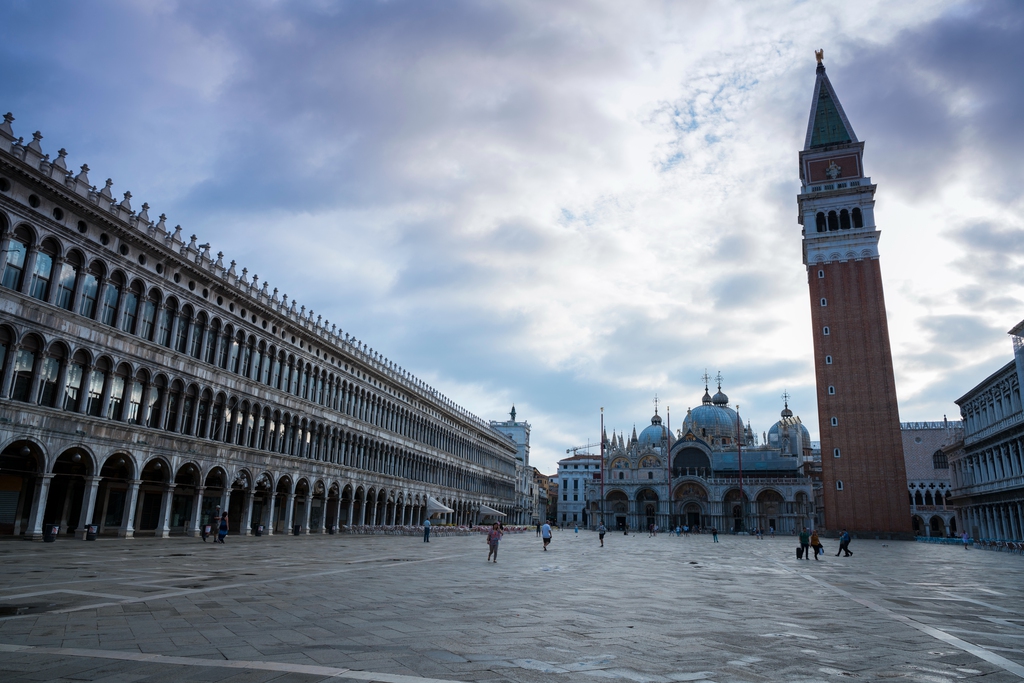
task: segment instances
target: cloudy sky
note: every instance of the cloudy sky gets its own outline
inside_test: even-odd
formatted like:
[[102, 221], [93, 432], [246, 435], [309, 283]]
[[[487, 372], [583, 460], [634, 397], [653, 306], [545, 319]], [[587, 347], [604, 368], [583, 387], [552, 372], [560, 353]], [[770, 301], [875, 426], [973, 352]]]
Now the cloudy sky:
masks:
[[902, 420], [934, 420], [958, 414], [953, 400], [1012, 358], [1007, 330], [1024, 317], [1023, 125], [1024, 8], [1014, 2], [648, 2], [448, 1], [320, 2], [5, 2], [0, 5], [0, 110], [14, 112], [17, 136], [42, 131], [44, 152], [68, 148], [70, 167], [88, 163], [95, 179], [113, 178], [116, 194], [127, 190], [183, 228], [424, 379], [480, 417], [502, 419], [512, 403], [533, 426], [533, 464], [550, 472], [567, 448], [596, 439], [601, 405], [611, 430], [648, 424], [656, 393], [678, 427], [687, 407], [700, 403], [703, 370], [723, 373], [725, 390], [760, 434], [777, 419], [783, 390], [817, 439], [809, 308], [797, 218], [798, 152], [804, 140], [818, 47], [856, 133], [866, 144], [865, 168], [878, 187], [876, 213]]

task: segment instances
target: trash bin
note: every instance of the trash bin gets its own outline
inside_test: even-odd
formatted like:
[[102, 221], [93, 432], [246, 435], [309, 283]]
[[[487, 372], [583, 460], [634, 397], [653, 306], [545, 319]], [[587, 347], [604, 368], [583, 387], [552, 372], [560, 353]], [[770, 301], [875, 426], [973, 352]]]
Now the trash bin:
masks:
[[85, 540], [90, 541], [95, 541], [97, 537], [98, 531], [98, 525], [86, 525], [86, 533]]
[[59, 525], [44, 525], [44, 542], [50, 543], [54, 542], [59, 534], [60, 529]]
[[258, 537], [262, 536], [264, 528], [264, 526], [262, 525], [257, 525], [255, 528], [254, 535]]
[[301, 534], [301, 525], [294, 525], [293, 528], [293, 535], [298, 536]]

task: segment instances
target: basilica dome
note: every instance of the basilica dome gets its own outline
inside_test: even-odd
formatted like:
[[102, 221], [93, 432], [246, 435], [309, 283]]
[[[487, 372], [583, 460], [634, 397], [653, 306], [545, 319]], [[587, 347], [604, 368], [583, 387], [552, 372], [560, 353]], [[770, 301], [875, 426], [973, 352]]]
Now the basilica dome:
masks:
[[667, 440], [669, 447], [674, 442], [673, 437], [666, 427], [663, 426], [661, 417], [656, 413], [651, 419], [651, 425], [645, 428], [640, 434], [638, 438], [638, 443], [642, 446], [646, 445], [659, 446], [663, 446], [663, 440]]
[[766, 445], [782, 450], [784, 455], [790, 455], [797, 456], [802, 455], [803, 448], [809, 447], [811, 442], [809, 432], [798, 416], [794, 416], [787, 403], [780, 415], [781, 419], [774, 424], [768, 431]]
[[682, 429], [684, 433], [689, 430], [702, 439], [709, 441], [714, 437], [728, 437], [733, 441], [736, 436], [739, 419], [735, 411], [725, 405], [716, 405], [712, 403], [707, 403], [690, 410], [684, 420]]

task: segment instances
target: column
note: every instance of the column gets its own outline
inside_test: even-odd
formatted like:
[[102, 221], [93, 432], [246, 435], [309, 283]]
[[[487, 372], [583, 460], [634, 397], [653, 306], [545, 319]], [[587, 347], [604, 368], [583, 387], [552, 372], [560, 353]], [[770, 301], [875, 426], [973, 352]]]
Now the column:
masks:
[[39, 244], [35, 246], [27, 249], [26, 259], [22, 273], [22, 282], [19, 291], [27, 296], [30, 294], [31, 283], [35, 265], [39, 251]]
[[307, 534], [311, 533], [310, 526], [311, 512], [313, 499], [311, 495], [307, 494], [305, 498], [302, 533]]
[[35, 482], [33, 499], [29, 517], [29, 525], [25, 535], [28, 540], [41, 540], [43, 536], [43, 521], [48, 495], [50, 484], [54, 476], [53, 474], [38, 475]]
[[79, 517], [80, 521], [79, 523], [80, 527], [77, 534], [79, 539], [84, 540], [87, 532], [87, 526], [93, 523], [97, 493], [101, 478], [98, 476], [86, 476], [81, 509]]
[[205, 487], [200, 486], [195, 488], [195, 493], [194, 493], [189, 525], [185, 532], [189, 536], [195, 537], [200, 535], [201, 526], [201, 522], [200, 518], [202, 509], [202, 503]]
[[123, 515], [123, 521], [122, 526], [118, 531], [118, 536], [124, 538], [134, 538], [134, 524], [141, 480], [133, 479], [128, 482], [128, 487]]
[[52, 305], [55, 305], [56, 296], [59, 289], [59, 282], [65, 261], [61, 256], [57, 255], [52, 258], [49, 290], [46, 297], [46, 302]]
[[265, 533], [268, 535], [273, 535], [274, 531], [276, 497], [276, 493], [270, 491], [269, 496], [269, 509], [266, 514], [268, 520], [265, 524]]
[[287, 495], [285, 515], [285, 533], [290, 534], [292, 530], [292, 523], [294, 508], [295, 494], [292, 492]]
[[254, 490], [249, 489], [245, 493], [245, 500], [243, 518], [240, 523], [239, 533], [248, 536], [252, 536], [252, 512], [255, 494]]
[[156, 532], [156, 537], [161, 538], [168, 538], [170, 534], [169, 524], [171, 512], [174, 490], [176, 485], [173, 482], [164, 486], [161, 500], [160, 523]]
[[360, 513], [360, 517], [358, 523], [361, 526], [366, 524], [366, 520], [367, 516], [366, 514], [367, 502], [365, 496], [362, 501]]
[[348, 526], [352, 526], [354, 523], [353, 515], [354, 513], [354, 494], [349, 500], [347, 515], [346, 520]]

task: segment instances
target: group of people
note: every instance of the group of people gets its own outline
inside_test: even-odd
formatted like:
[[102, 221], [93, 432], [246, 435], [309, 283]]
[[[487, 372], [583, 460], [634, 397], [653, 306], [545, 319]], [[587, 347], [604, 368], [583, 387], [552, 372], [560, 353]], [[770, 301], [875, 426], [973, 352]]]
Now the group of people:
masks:
[[221, 513], [219, 504], [212, 516], [212, 523], [208, 525], [203, 525], [201, 529], [201, 538], [205, 543], [208, 536], [212, 535], [212, 529], [216, 527], [218, 536], [214, 539], [214, 543], [219, 543], [224, 544], [229, 530], [228, 512]]
[[[806, 560], [810, 560], [811, 549], [814, 549], [814, 558], [817, 562], [819, 554], [824, 554], [824, 547], [821, 543], [816, 530], [812, 531], [805, 527], [799, 536], [800, 547], [798, 549], [797, 555], [798, 559], [802, 558]], [[851, 541], [851, 536], [847, 530], [844, 528], [839, 537], [839, 550], [836, 554], [837, 557], [845, 553], [845, 557], [849, 557], [853, 554], [849, 549], [849, 545]]]

